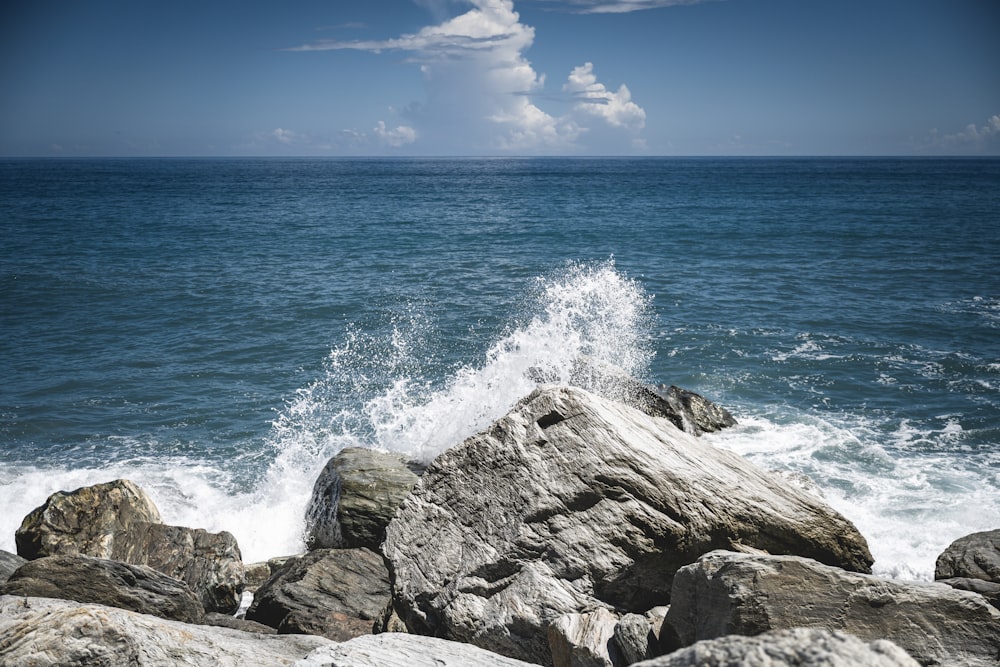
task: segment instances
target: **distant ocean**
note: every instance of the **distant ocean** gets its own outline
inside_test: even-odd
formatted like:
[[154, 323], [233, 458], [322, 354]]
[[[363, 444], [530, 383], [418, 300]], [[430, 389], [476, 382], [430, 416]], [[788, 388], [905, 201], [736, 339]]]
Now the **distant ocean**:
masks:
[[540, 366], [563, 378], [579, 352], [597, 356], [651, 383], [676, 384], [703, 394], [733, 411], [741, 426], [707, 439], [813, 487], [867, 535], [881, 576], [931, 579], [935, 556], [959, 535], [1000, 527], [1000, 159], [644, 159], [198, 159], [0, 160], [0, 548], [12, 551], [19, 521], [51, 493], [127, 476], [151, 492], [167, 523], [233, 532], [248, 562], [301, 550], [302, 514], [318, 470], [342, 447], [359, 444], [427, 459], [490, 424], [533, 388], [527, 369]]

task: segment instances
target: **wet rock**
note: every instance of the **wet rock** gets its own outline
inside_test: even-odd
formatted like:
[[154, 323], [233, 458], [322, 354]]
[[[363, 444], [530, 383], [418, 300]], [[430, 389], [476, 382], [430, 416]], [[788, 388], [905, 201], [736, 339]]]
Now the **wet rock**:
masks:
[[55, 598], [117, 607], [136, 612], [189, 623], [201, 623], [204, 618], [204, 611], [199, 601], [184, 583], [150, 568], [76, 554], [51, 556], [30, 561], [18, 568], [0, 588], [0, 595]]
[[935, 568], [935, 579], [962, 578], [978, 579], [990, 582], [1000, 583], [1000, 529], [975, 533], [957, 539], [937, 558]]
[[249, 665], [264, 667], [292, 665], [315, 650], [332, 644], [328, 639], [304, 635], [262, 635], [226, 628], [187, 624], [111, 607], [52, 599], [0, 595], [0, 650], [4, 667], [83, 667], [131, 665], [159, 666], [182, 665], [189, 667], [242, 667]]
[[886, 640], [866, 642], [847, 634], [816, 628], [798, 628], [771, 632], [752, 637], [730, 636], [700, 642], [669, 655], [637, 663], [632, 667], [873, 667], [916, 667], [920, 664], [899, 647]]
[[339, 641], [372, 632], [374, 623], [390, 602], [390, 586], [387, 571], [381, 556], [367, 549], [314, 550], [291, 560], [256, 592], [245, 618], [279, 629], [279, 633], [300, 633], [321, 635]]
[[62, 491], [52, 494], [45, 503], [27, 515], [15, 535], [18, 555], [29, 560], [59, 554], [83, 554], [101, 558], [111, 558], [116, 535], [129, 533], [136, 523], [161, 523], [160, 514], [153, 502], [143, 490], [129, 480], [121, 479], [110, 482], [85, 487], [68, 492]]
[[366, 547], [377, 551], [384, 539], [385, 529], [402, 500], [410, 491], [418, 478], [405, 458], [399, 455], [361, 448], [346, 448], [331, 458], [316, 481], [306, 514], [307, 545], [310, 549]]
[[668, 650], [731, 634], [756, 635], [767, 631], [800, 627], [821, 628], [847, 633], [866, 641], [890, 639], [921, 664], [972, 667], [995, 666], [1000, 646], [1000, 613], [979, 595], [936, 584], [903, 583], [850, 572], [800, 557], [753, 555], [719, 551], [708, 554], [677, 572], [671, 604], [661, 634], [661, 642], [668, 638]]
[[547, 626], [560, 616], [607, 607], [638, 613], [669, 600], [673, 572], [709, 550], [754, 548], [781, 553], [795, 553], [854, 570], [870, 571], [871, 557], [864, 539], [848, 521], [818, 500], [796, 490], [733, 453], [717, 449], [659, 419], [577, 388], [548, 387], [536, 391], [490, 428], [436, 457], [388, 526], [384, 552], [393, 572], [395, 609], [412, 632], [467, 642], [518, 659], [549, 664], [552, 658], [546, 637]]

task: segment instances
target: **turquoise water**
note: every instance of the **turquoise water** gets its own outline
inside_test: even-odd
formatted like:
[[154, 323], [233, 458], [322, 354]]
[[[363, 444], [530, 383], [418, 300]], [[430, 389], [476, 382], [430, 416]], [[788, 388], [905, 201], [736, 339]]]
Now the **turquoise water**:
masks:
[[0, 162], [0, 501], [0, 547], [11, 551], [19, 519], [54, 491], [128, 475], [151, 491], [167, 521], [235, 533], [249, 561], [300, 549], [301, 513], [315, 475], [329, 456], [347, 444], [363, 444], [428, 458], [494, 420], [532, 387], [524, 371], [542, 364], [561, 374], [579, 351], [603, 357], [652, 382], [675, 383], [714, 398], [737, 414], [742, 426], [712, 439], [770, 468], [807, 476], [830, 503], [858, 524], [871, 543], [878, 573], [927, 579], [935, 556], [956, 536], [1000, 525], [1000, 160], [674, 159], [318, 160], [25, 160]]

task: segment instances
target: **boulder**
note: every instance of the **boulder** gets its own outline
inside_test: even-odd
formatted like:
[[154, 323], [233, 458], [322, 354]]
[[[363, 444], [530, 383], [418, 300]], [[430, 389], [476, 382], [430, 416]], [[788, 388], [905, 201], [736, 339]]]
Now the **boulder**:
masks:
[[157, 523], [135, 522], [128, 533], [115, 535], [110, 557], [123, 562], [147, 566], [187, 583], [199, 598], [206, 611], [232, 614], [238, 610], [245, 580], [244, 568], [239, 548], [234, 536], [227, 532], [210, 533], [202, 529], [194, 529]]
[[637, 663], [632, 667], [766, 667], [919, 667], [919, 663], [899, 647], [887, 640], [878, 640], [867, 643], [850, 635], [818, 628], [796, 628], [765, 633], [754, 637], [732, 636], [702, 641], [669, 655]]
[[0, 550], [0, 583], [5, 582], [10, 575], [28, 560], [6, 551]]
[[300, 633], [321, 635], [339, 641], [372, 633], [374, 622], [384, 611], [391, 599], [388, 573], [381, 556], [367, 549], [325, 550], [313, 551], [291, 560], [256, 592], [245, 618], [279, 629], [278, 633]]
[[556, 619], [548, 628], [548, 638], [554, 667], [611, 667], [622, 662], [613, 643], [614, 631], [619, 619], [615, 614], [603, 607], [591, 612], [567, 614]]
[[189, 667], [227, 667], [291, 665], [320, 647], [332, 645], [328, 639], [303, 635], [260, 635], [224, 628], [187, 624], [105, 606], [42, 598], [0, 596], [0, 651], [4, 667], [81, 667], [131, 665], [159, 666], [182, 665]]
[[995, 666], [1000, 647], [1000, 613], [979, 595], [932, 583], [903, 583], [845, 571], [803, 557], [756, 555], [717, 551], [676, 572], [672, 601], [660, 635], [668, 650], [731, 634], [750, 635], [799, 627], [823, 628], [847, 633], [866, 641], [890, 639], [922, 664], [973, 667]]
[[411, 631], [470, 643], [519, 659], [547, 664], [552, 660], [546, 636], [548, 625], [560, 616], [607, 607], [636, 614], [669, 601], [673, 572], [715, 548], [756, 548], [778, 553], [796, 553], [853, 570], [870, 571], [871, 557], [864, 539], [851, 523], [818, 500], [798, 491], [731, 452], [717, 449], [662, 420], [575, 387], [540, 387], [490, 428], [436, 457], [389, 524], [383, 549], [393, 574], [395, 609]]
[[59, 554], [83, 554], [101, 558], [111, 558], [116, 535], [129, 533], [135, 523], [160, 523], [161, 519], [157, 508], [147, 494], [130, 480], [120, 479], [111, 482], [85, 487], [69, 492], [60, 491], [49, 496], [45, 503], [27, 515], [15, 535], [18, 555], [29, 560]]
[[1000, 529], [975, 533], [957, 539], [937, 558], [935, 568], [935, 579], [962, 578], [978, 579], [990, 582], [1000, 583]]
[[245, 582], [244, 591], [255, 591], [277, 572], [290, 560], [297, 556], [283, 556], [269, 559], [266, 561], [258, 562], [244, 565], [245, 577]]
[[150, 568], [76, 554], [51, 556], [29, 561], [13, 573], [6, 583], [0, 586], [0, 595], [55, 598], [111, 606], [188, 623], [201, 623], [204, 619], [204, 611], [199, 601], [184, 583]]
[[659, 654], [656, 637], [652, 630], [650, 621], [645, 615], [631, 614], [626, 614], [619, 621], [614, 629], [614, 640], [621, 665], [629, 665]]
[[392, 633], [358, 637], [342, 643], [317, 649], [303, 660], [297, 663], [295, 667], [533, 667], [528, 663], [504, 657], [467, 644], [453, 642], [437, 638]]
[[111, 482], [53, 494], [26, 517], [16, 535], [18, 552], [27, 559], [60, 554], [80, 554], [151, 567], [169, 576], [185, 581], [198, 596], [207, 611], [233, 613], [238, 609], [244, 582], [244, 570], [239, 549], [234, 537], [227, 532], [209, 533], [204, 530], [165, 525], [161, 522], [159, 512], [148, 495], [131, 481], [122, 479]]
[[377, 551], [384, 539], [385, 528], [403, 499], [410, 491], [418, 478], [403, 456], [361, 448], [346, 448], [331, 458], [316, 481], [306, 514], [306, 542], [310, 549], [364, 547]]

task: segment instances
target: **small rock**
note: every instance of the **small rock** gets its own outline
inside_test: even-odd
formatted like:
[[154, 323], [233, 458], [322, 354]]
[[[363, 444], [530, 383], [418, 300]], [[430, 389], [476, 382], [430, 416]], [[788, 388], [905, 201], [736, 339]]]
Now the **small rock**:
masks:
[[548, 638], [554, 667], [613, 667], [615, 663], [611, 655], [612, 638], [619, 619], [615, 614], [603, 607], [590, 612], [566, 614], [555, 620], [548, 628]]

